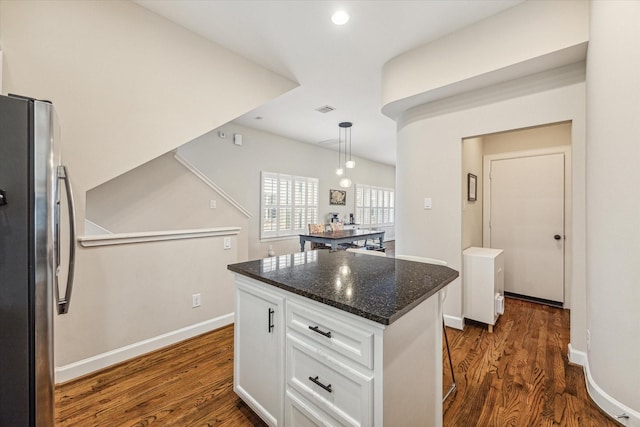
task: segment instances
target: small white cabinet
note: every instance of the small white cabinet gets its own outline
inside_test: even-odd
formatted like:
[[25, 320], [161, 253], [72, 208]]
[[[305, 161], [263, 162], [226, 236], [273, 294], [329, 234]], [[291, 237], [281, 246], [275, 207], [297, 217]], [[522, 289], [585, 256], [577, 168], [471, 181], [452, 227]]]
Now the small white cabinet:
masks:
[[283, 298], [277, 294], [264, 290], [259, 286], [251, 285], [247, 286], [243, 279], [236, 279], [236, 312], [234, 338], [234, 391], [264, 420], [272, 426], [282, 426], [284, 417], [284, 344], [285, 330]]
[[489, 326], [489, 332], [493, 332], [493, 327], [504, 308], [504, 257], [502, 249], [471, 247], [463, 251], [463, 277], [464, 299], [464, 314], [466, 318], [485, 323]]

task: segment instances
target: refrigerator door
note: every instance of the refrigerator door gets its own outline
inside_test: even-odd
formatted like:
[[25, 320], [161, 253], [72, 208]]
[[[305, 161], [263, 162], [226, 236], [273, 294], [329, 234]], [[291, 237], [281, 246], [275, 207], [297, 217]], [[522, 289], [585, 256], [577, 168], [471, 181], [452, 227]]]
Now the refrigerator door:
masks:
[[53, 293], [52, 289], [53, 267], [51, 226], [53, 214], [49, 187], [52, 165], [51, 129], [46, 118], [50, 105], [37, 106], [32, 100], [15, 97], [0, 96], [0, 189], [4, 190], [3, 203], [0, 207], [0, 349], [2, 356], [0, 367], [0, 426], [53, 426], [53, 341], [52, 331]]
[[0, 426], [11, 425], [31, 425], [31, 389], [30, 378], [33, 358], [30, 352], [30, 344], [32, 340], [30, 308], [31, 302], [31, 290], [33, 282], [30, 267], [30, 253], [32, 245], [30, 195], [32, 194], [29, 174], [31, 169], [30, 160], [30, 130], [28, 125], [31, 112], [30, 105], [24, 101], [0, 97], [0, 188], [4, 192], [3, 204], [0, 208], [0, 350], [2, 354], [2, 360], [0, 364]]
[[[0, 355], [0, 426], [54, 426], [53, 394], [54, 384], [53, 322], [54, 291], [57, 298], [57, 277], [60, 270], [57, 238], [60, 224], [59, 193], [60, 182], [65, 184], [67, 199], [71, 207], [73, 201], [66, 169], [60, 165], [56, 147], [60, 140], [56, 137], [57, 123], [52, 103], [16, 96], [0, 96]], [[56, 302], [60, 312], [67, 313], [72, 285], [75, 244], [74, 215], [72, 210], [68, 212], [70, 235], [66, 293], [61, 302]]]

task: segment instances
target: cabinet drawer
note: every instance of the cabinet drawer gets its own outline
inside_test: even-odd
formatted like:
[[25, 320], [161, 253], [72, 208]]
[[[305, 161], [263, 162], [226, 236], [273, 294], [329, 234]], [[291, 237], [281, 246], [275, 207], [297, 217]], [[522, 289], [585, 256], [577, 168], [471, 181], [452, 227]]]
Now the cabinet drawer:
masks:
[[369, 369], [373, 369], [373, 350], [374, 336], [373, 332], [357, 328], [348, 324], [348, 319], [343, 319], [338, 315], [332, 317], [317, 310], [310, 309], [298, 303], [287, 301], [287, 323], [289, 330], [293, 330], [316, 343], [362, 365]]
[[292, 390], [288, 388], [285, 398], [285, 424], [289, 426], [298, 427], [337, 426], [341, 426], [341, 423], [335, 419], [311, 404]]
[[289, 386], [322, 410], [339, 420], [341, 424], [354, 426], [371, 425], [372, 417], [373, 378], [362, 374], [328, 355], [288, 334], [287, 339], [287, 382]]

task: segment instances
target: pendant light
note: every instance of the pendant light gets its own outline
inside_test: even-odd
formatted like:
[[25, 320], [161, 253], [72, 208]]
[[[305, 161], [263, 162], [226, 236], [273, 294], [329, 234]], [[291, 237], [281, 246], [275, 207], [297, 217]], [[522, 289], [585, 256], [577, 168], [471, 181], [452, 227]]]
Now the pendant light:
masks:
[[349, 178], [345, 177], [341, 179], [339, 183], [340, 187], [344, 188], [348, 188], [351, 187], [352, 183], [352, 182]]
[[[340, 122], [339, 125], [339, 162], [340, 160], [340, 148], [342, 139], [343, 129], [344, 131], [345, 155], [345, 161], [347, 156], [347, 143], [350, 142], [350, 138], [352, 123], [350, 122]], [[351, 187], [352, 183], [345, 173], [344, 177], [339, 182], [340, 187], [345, 188]], [[353, 168], [355, 166], [355, 162], [351, 158], [351, 154], [349, 154], [349, 161], [344, 162], [347, 169]], [[350, 146], [348, 151], [351, 152]], [[342, 170], [341, 166], [340, 168], [341, 172]]]
[[349, 156], [349, 160], [345, 162], [346, 168], [351, 169], [355, 168], [355, 162], [352, 158], [351, 147], [352, 143], [351, 142], [351, 134], [352, 122], [343, 122], [339, 126], [345, 125], [345, 160], [346, 158], [347, 145], [348, 143]]

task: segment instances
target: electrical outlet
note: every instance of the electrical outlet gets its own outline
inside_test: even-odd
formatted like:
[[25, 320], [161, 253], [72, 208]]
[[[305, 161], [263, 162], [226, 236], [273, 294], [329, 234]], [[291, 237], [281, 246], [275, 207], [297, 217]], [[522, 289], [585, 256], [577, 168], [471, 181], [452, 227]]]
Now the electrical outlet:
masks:
[[590, 331], [588, 328], [586, 331], [586, 341], [587, 351], [590, 351], [590, 346], [591, 342], [590, 335]]
[[225, 237], [223, 243], [223, 248], [226, 250], [231, 249], [231, 238], [229, 237]]
[[197, 293], [199, 294], [193, 294], [192, 297], [192, 308], [195, 308], [200, 306], [201, 304], [201, 294]]
[[216, 209], [217, 205], [217, 201], [213, 199], [211, 199], [210, 202], [210, 209]]

